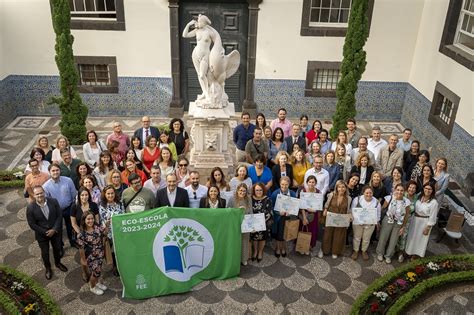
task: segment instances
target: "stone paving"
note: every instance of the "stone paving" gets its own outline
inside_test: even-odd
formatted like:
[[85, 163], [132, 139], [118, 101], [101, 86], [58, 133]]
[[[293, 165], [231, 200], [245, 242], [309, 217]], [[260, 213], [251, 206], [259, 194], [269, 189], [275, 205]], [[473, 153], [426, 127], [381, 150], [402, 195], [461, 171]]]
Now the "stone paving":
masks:
[[[348, 313], [355, 298], [374, 280], [400, 265], [397, 261], [389, 265], [384, 262], [378, 262], [374, 256], [375, 245], [370, 246], [370, 260], [354, 262], [349, 258], [351, 248], [347, 246], [343, 257], [335, 259], [302, 256], [293, 252], [286, 258], [277, 259], [272, 254], [270, 246], [266, 248], [263, 261], [259, 263], [254, 262], [242, 267], [239, 278], [222, 281], [207, 281], [195, 287], [192, 292], [138, 301], [121, 298], [121, 284], [118, 278], [114, 277], [109, 266], [105, 267], [104, 278], [110, 289], [102, 296], [96, 296], [88, 291], [88, 285], [82, 282], [77, 249], [67, 247], [63, 263], [70, 269], [67, 274], [53, 269], [54, 275], [51, 281], [45, 279], [38, 246], [27, 224], [25, 215], [26, 205], [21, 189], [0, 190], [0, 261], [30, 275], [47, 288], [66, 314], [91, 314], [188, 313], [224, 314], [257, 313], [308, 313], [341, 314]], [[24, 164], [38, 133], [47, 134], [51, 140], [59, 134], [57, 117], [36, 117], [23, 119], [18, 118], [6, 128], [0, 131], [0, 169]], [[447, 290], [440, 290], [424, 298], [410, 309], [410, 313], [445, 314], [460, 314], [474, 312], [474, 284], [455, 285]], [[457, 243], [447, 237], [440, 243], [433, 242], [439, 231], [434, 228], [428, 248], [427, 256], [446, 253], [474, 253], [474, 230], [465, 224], [463, 238]], [[95, 128], [101, 138], [110, 132], [113, 118], [89, 118], [88, 128]], [[125, 132], [129, 133], [138, 126], [138, 120], [122, 120]], [[386, 134], [402, 130], [398, 123], [387, 123]], [[371, 123], [365, 123], [361, 128], [365, 134], [370, 129]], [[166, 122], [166, 118], [155, 118], [154, 123]]]

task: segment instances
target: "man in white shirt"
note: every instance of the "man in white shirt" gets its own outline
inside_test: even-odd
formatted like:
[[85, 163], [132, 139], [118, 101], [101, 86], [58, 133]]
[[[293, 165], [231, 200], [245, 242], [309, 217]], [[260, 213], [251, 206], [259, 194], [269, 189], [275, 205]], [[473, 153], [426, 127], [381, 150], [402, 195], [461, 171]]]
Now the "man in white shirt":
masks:
[[306, 189], [307, 187], [306, 182], [307, 178], [311, 175], [315, 176], [317, 180], [316, 188], [324, 195], [326, 194], [329, 188], [329, 180], [330, 180], [328, 171], [324, 169], [323, 168], [323, 157], [321, 156], [316, 156], [314, 159], [313, 164], [314, 168], [309, 169], [305, 174], [304, 179], [304, 184]]
[[186, 192], [187, 190], [189, 201], [189, 207], [192, 208], [199, 208], [200, 199], [203, 197], [206, 197], [207, 193], [207, 189], [208, 190], [206, 186], [200, 184], [200, 177], [199, 172], [195, 171], [191, 171], [190, 176], [191, 183], [190, 185], [186, 187]]
[[372, 151], [376, 160], [378, 159], [379, 154], [382, 149], [388, 145], [387, 141], [381, 138], [381, 131], [380, 127], [376, 126], [372, 128], [372, 136], [373, 137], [368, 140], [368, 147], [367, 145], [368, 150]]
[[145, 180], [144, 187], [150, 190], [156, 195], [157, 191], [162, 188], [166, 187], [166, 181], [161, 179], [161, 170], [159, 166], [160, 165], [154, 165], [151, 167], [150, 174], [151, 178], [146, 181]]

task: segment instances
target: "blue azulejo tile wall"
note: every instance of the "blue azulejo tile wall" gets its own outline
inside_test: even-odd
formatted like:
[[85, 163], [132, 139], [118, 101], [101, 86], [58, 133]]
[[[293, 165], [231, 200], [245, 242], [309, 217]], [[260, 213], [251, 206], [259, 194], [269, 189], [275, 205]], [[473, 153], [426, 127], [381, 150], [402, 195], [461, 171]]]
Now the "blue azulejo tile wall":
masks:
[[[336, 98], [318, 97], [304, 97], [305, 81], [301, 80], [279, 80], [257, 79], [255, 82], [255, 99], [259, 111], [270, 117], [274, 116], [279, 107], [285, 107], [289, 112], [289, 116], [298, 116], [303, 113], [307, 114], [312, 119], [330, 119], [335, 112], [336, 104]], [[401, 118], [406, 91], [408, 84], [404, 82], [377, 82], [361, 81], [358, 86], [358, 90], [356, 95], [357, 119], [368, 120], [393, 120], [397, 121]]]
[[[172, 82], [170, 78], [124, 77], [119, 77], [119, 93], [113, 94], [92, 94], [82, 93], [81, 96], [84, 102], [89, 108], [89, 115], [94, 116], [121, 115], [141, 116], [145, 114], [157, 116], [167, 116], [169, 104], [171, 100], [172, 88]], [[2, 81], [1, 86], [5, 91], [5, 102], [16, 109], [11, 119], [16, 115], [60, 115], [57, 105], [48, 103], [51, 97], [60, 95], [59, 86], [59, 76], [38, 76], [10, 75]], [[6, 122], [0, 121], [0, 126]]]
[[435, 128], [431, 124], [428, 119], [431, 106], [431, 102], [412, 86], [408, 85], [402, 114], [400, 122], [403, 126], [413, 129], [413, 133], [422, 142], [422, 147], [427, 148], [432, 147], [432, 158], [433, 162], [438, 157], [446, 157], [448, 160], [448, 171], [461, 185], [465, 185], [465, 180], [468, 174], [474, 172], [472, 158], [474, 155], [474, 138], [465, 130], [455, 123], [453, 129], [451, 137], [449, 140]]

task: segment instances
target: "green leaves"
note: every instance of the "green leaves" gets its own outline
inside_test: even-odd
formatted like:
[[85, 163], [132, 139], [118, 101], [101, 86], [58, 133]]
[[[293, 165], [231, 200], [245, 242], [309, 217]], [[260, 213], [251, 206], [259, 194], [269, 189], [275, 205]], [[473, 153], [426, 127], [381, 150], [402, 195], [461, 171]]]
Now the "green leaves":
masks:
[[200, 233], [193, 228], [188, 226], [180, 226], [174, 225], [162, 241], [166, 242], [176, 242], [179, 248], [182, 250], [188, 246], [192, 242], [203, 242], [204, 238], [200, 234]]

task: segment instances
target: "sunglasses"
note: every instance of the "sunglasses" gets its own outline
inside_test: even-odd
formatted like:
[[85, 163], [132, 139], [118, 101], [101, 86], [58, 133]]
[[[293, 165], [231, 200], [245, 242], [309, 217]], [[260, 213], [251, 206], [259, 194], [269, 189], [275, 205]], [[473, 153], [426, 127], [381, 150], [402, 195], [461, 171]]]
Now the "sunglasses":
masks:
[[186, 167], [189, 165], [187, 164], [179, 164], [179, 167]]

